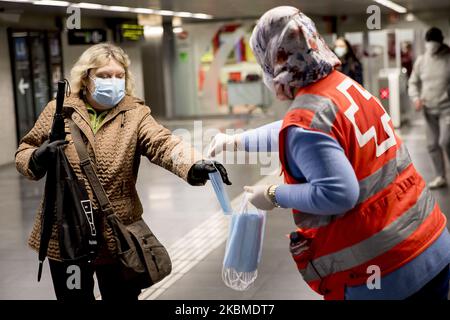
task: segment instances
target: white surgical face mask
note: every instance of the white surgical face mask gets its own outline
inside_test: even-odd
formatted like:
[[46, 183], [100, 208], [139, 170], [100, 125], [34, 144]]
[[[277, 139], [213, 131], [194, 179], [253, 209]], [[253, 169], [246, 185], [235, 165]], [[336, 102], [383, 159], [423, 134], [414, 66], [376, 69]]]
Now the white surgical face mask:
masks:
[[347, 52], [347, 48], [345, 47], [335, 47], [334, 51], [339, 58], [341, 58], [345, 56]]
[[428, 41], [426, 42], [425, 43], [425, 51], [429, 54], [434, 54], [439, 48], [441, 44], [439, 42], [433, 41]]
[[125, 96], [125, 79], [113, 78], [100, 78], [96, 77], [93, 81], [94, 81], [95, 89], [93, 93], [91, 93], [93, 99], [99, 104], [107, 109], [110, 109], [117, 105]]

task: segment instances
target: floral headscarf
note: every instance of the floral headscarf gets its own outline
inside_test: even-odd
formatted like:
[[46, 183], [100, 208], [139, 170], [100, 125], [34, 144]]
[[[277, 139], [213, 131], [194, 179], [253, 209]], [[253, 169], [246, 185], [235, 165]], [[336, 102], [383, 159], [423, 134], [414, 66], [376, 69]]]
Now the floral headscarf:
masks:
[[264, 71], [264, 82], [281, 98], [294, 99], [296, 88], [300, 88], [315, 82], [331, 73], [336, 65], [340, 65], [340, 61], [328, 47], [323, 39], [317, 31], [313, 21], [296, 8], [288, 6], [280, 6], [267, 11], [260, 19], [254, 29], [250, 41], [250, 45], [258, 62]]

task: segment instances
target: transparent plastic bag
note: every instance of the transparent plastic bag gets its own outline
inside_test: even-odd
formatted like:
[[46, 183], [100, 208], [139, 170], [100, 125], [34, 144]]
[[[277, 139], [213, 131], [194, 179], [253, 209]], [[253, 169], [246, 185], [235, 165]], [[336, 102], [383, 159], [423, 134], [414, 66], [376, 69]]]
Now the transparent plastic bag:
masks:
[[230, 201], [227, 193], [224, 187], [224, 186], [221, 175], [217, 169], [215, 172], [209, 173], [209, 177], [214, 190], [221, 206], [225, 214], [230, 214], [232, 213], [232, 209]]
[[257, 270], [261, 257], [266, 218], [266, 212], [255, 208], [249, 209], [248, 193], [244, 193], [244, 196], [239, 211], [232, 214], [225, 254], [223, 263], [222, 278], [225, 284], [229, 287], [235, 290], [242, 291], [247, 290], [251, 284], [253, 284], [257, 277]]

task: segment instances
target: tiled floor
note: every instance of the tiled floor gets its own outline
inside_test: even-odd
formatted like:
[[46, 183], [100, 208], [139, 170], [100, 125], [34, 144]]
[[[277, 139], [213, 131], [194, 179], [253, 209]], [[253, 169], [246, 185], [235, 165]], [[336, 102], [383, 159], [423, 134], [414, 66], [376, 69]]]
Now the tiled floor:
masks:
[[[276, 210], [268, 214], [263, 254], [258, 277], [253, 287], [246, 292], [236, 292], [223, 285], [221, 274], [225, 235], [211, 234], [207, 246], [198, 245], [197, 252], [203, 251], [205, 256], [179, 258], [179, 263], [185, 263], [178, 276], [169, 283], [161, 286], [162, 290], [152, 292], [153, 298], [162, 299], [320, 299], [320, 297], [309, 289], [298, 273], [288, 252], [286, 236], [294, 227], [290, 213], [285, 210]], [[48, 265], [45, 265], [43, 279], [39, 284], [36, 280], [37, 268], [37, 254], [27, 248], [26, 241], [42, 191], [43, 181], [35, 182], [28, 181], [16, 173], [13, 165], [0, 167], [0, 299], [55, 299], [48, 270]], [[210, 184], [204, 187], [191, 187], [170, 173], [151, 164], [147, 161], [142, 161], [138, 182], [138, 189], [144, 208], [146, 220], [163, 243], [173, 252], [178, 248], [189, 248], [186, 244], [179, 244], [187, 233], [197, 231], [197, 236], [212, 226], [212, 219], [217, 219], [216, 228], [226, 227], [228, 221], [218, 218], [219, 207]], [[424, 177], [429, 180], [433, 176], [425, 146], [425, 138], [423, 132], [423, 124], [420, 119], [411, 126], [401, 131], [415, 164]], [[257, 183], [261, 178], [259, 165], [226, 165], [233, 185], [227, 189], [232, 200], [241, 194], [244, 185]], [[274, 120], [273, 116], [257, 116], [249, 121], [245, 116], [232, 119], [223, 119], [205, 120], [204, 126], [223, 129], [233, 127], [252, 127]], [[447, 217], [450, 211], [449, 189], [442, 189], [434, 192]], [[166, 124], [172, 129], [182, 127], [193, 130], [193, 121], [178, 121]], [[144, 292], [143, 298], [152, 298], [151, 292]], [[279, 179], [278, 174], [265, 179]]]

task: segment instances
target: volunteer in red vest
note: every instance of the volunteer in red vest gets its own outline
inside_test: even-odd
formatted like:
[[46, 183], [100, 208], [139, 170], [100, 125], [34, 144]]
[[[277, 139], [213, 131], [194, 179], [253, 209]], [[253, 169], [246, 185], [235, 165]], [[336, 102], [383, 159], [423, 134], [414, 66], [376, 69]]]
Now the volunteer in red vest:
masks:
[[[251, 37], [250, 44], [257, 60], [263, 70], [264, 82], [280, 100], [291, 100], [291, 106], [283, 120], [237, 135], [219, 134], [214, 138], [209, 151], [211, 157], [230, 147], [254, 151], [278, 148], [285, 184], [245, 187], [251, 194], [251, 202], [260, 209], [270, 210], [276, 207], [292, 208], [295, 222], [298, 228], [291, 239], [290, 250], [300, 272], [311, 288], [328, 299], [447, 299], [449, 290], [450, 235], [446, 227], [446, 218], [410, 159], [406, 146], [395, 133], [390, 118], [377, 99], [359, 84], [335, 69], [341, 63], [318, 34], [313, 22], [295, 7], [276, 7], [265, 13], [258, 22]], [[272, 138], [275, 130], [279, 138]]]

